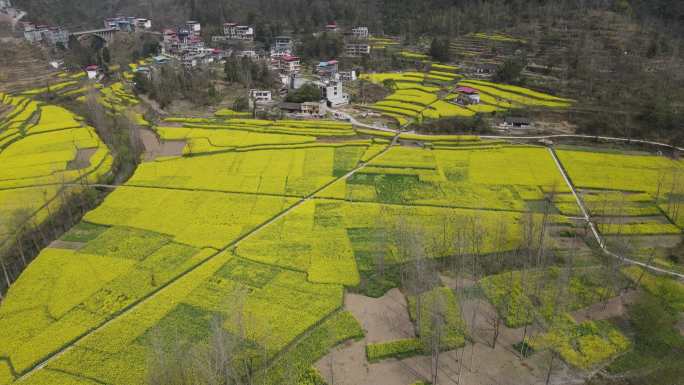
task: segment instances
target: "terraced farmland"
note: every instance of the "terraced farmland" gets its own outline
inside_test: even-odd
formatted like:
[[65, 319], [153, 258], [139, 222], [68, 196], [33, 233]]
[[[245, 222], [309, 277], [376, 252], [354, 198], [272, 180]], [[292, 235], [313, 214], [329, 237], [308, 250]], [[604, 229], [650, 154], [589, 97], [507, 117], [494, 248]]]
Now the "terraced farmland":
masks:
[[4, 112], [0, 117], [0, 201], [0, 239], [2, 243], [17, 230], [14, 226], [21, 225], [12, 218], [25, 217], [34, 225], [38, 225], [60, 206], [62, 201], [69, 191], [64, 192], [61, 186], [66, 183], [97, 182], [109, 175], [112, 164], [112, 158], [107, 148], [97, 136], [94, 129], [85, 125], [80, 117], [61, 107], [43, 104], [22, 96], [0, 95]]
[[[384, 114], [395, 119], [401, 128], [414, 121], [420, 122], [426, 119], [435, 119], [459, 117], [464, 118], [471, 117], [479, 113], [491, 113], [514, 108], [531, 107], [554, 108], [566, 108], [573, 104], [572, 100], [554, 96], [521, 87], [463, 78], [455, 66], [439, 64], [430, 64], [428, 72], [410, 72], [362, 74], [361, 78], [377, 84], [391, 85], [394, 92], [383, 100], [369, 106], [364, 107]], [[454, 103], [458, 95], [452, 92], [456, 84], [476, 89], [480, 94], [480, 103], [476, 104], [462, 105]]]

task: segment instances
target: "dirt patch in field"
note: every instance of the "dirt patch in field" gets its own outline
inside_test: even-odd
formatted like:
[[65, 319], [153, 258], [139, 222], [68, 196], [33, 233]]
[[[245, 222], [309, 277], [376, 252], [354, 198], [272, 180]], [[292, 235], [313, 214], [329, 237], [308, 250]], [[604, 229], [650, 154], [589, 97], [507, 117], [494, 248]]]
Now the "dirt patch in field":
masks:
[[409, 318], [406, 299], [398, 289], [392, 289], [381, 298], [373, 298], [355, 294], [346, 294], [345, 299], [345, 309], [351, 312], [361, 324], [365, 332], [365, 338], [359, 341], [350, 341], [334, 349], [320, 360], [315, 365], [328, 383], [342, 385], [374, 384], [381, 385], [409, 385], [424, 378], [418, 376], [407, 366], [398, 360], [392, 359], [372, 364], [367, 361], [365, 348], [368, 343], [381, 342], [414, 337], [415, 333], [413, 325]]
[[[520, 342], [525, 332], [524, 328], [512, 329], [501, 323], [499, 327], [499, 335], [493, 348], [494, 324], [496, 313], [494, 307], [484, 300], [474, 298], [465, 300], [461, 304], [463, 317], [466, 322], [472, 342], [460, 349], [444, 352], [440, 357], [440, 364], [438, 368], [438, 381], [440, 385], [456, 385], [527, 384], [544, 384], [547, 372], [550, 355], [544, 352], [534, 354], [530, 357], [521, 360], [520, 354], [513, 348], [513, 344]], [[550, 384], [584, 384], [584, 376], [557, 359], [553, 366]], [[401, 360], [422, 377], [430, 378], [431, 370], [430, 356], [419, 356]], [[539, 332], [532, 327], [528, 327], [526, 332], [529, 337]]]
[[97, 152], [97, 148], [89, 148], [85, 149], [79, 149], [74, 160], [67, 162], [67, 170], [74, 170], [87, 168], [91, 165], [91, 161], [92, 156]]
[[[522, 340], [523, 329], [510, 329], [501, 323], [496, 347], [492, 347], [494, 308], [486, 301], [474, 298], [462, 301], [461, 306], [473, 343], [469, 343], [463, 348], [442, 353], [440, 357], [438, 384], [443, 385], [544, 384], [551, 355], [545, 352], [536, 353], [523, 360], [512, 346]], [[419, 380], [426, 381], [431, 378], [431, 357], [419, 356], [401, 360], [391, 359], [371, 364], [366, 360], [365, 346], [371, 338], [377, 341], [388, 337], [397, 338], [407, 338], [402, 333], [396, 334], [394, 327], [386, 323], [387, 316], [384, 311], [396, 309], [399, 291], [395, 289], [382, 298], [374, 299], [356, 295], [348, 295], [344, 306], [355, 314], [368, 333], [364, 340], [346, 343], [336, 348], [316, 363], [316, 367], [328, 382], [344, 385], [370, 384], [379, 385], [409, 385]], [[586, 376], [556, 359], [553, 368], [550, 384], [583, 384]], [[462, 284], [446, 276], [445, 283], [459, 286]], [[530, 326], [527, 331], [528, 336], [537, 332]], [[462, 280], [464, 286], [473, 283], [466, 280]], [[476, 317], [471, 316], [476, 310]]]
[[328, 384], [345, 385], [374, 384], [372, 385], [409, 385], [423, 379], [410, 368], [399, 360], [391, 359], [372, 364], [367, 361], [365, 351], [366, 341], [349, 342], [335, 349], [316, 363], [316, 367]]
[[632, 304], [638, 296], [638, 292], [635, 290], [631, 290], [621, 295], [592, 305], [586, 308], [575, 311], [571, 313], [572, 317], [579, 323], [589, 320], [602, 320], [619, 317], [625, 314], [628, 305]]
[[395, 288], [386, 293], [384, 296], [377, 299], [356, 294], [347, 294], [345, 298], [345, 308], [351, 312], [361, 324], [366, 333], [366, 342], [371, 343], [389, 341], [397, 339], [410, 338], [415, 337], [415, 332], [414, 327], [409, 317], [406, 299], [400, 291]]
[[71, 242], [59, 240], [55, 240], [47, 247], [61, 249], [78, 250], [82, 248], [85, 244], [84, 242]]
[[684, 312], [681, 312], [679, 316], [679, 321], [676, 326], [682, 336], [684, 336]]
[[149, 129], [143, 128], [140, 131], [140, 137], [143, 143], [145, 150], [143, 157], [143, 161], [152, 161], [159, 157], [176, 156], [183, 156], [183, 151], [186, 145], [186, 141], [182, 140], [164, 141], [160, 140], [156, 133]]

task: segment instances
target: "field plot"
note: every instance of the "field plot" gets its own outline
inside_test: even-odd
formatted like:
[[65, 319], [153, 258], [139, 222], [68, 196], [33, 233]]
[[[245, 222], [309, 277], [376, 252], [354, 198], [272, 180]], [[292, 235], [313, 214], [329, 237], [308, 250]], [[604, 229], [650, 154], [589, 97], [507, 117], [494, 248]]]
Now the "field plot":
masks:
[[561, 150], [557, 153], [575, 185], [583, 189], [582, 196], [592, 215], [602, 218], [599, 228], [604, 234], [641, 235], [676, 234], [681, 233], [680, 227], [684, 222], [684, 216], [678, 214], [684, 188], [681, 178], [684, 169], [684, 162], [660, 156], [648, 155], [631, 155], [603, 152], [605, 153], [574, 150]]
[[654, 258], [653, 263], [669, 269], [683, 269], [668, 259], [669, 251], [678, 242], [676, 238], [681, 235], [681, 227], [684, 223], [684, 215], [680, 214], [684, 185], [682, 181], [683, 162], [662, 156], [597, 152], [568, 149], [558, 151], [558, 155], [574, 184], [581, 189], [581, 195], [590, 213], [596, 220], [600, 232], [607, 236], [609, 244], [628, 248], [631, 256], [645, 261]]
[[[545, 191], [555, 190], [566, 193], [567, 189], [546, 148], [514, 147], [487, 148], [486, 142], [482, 143], [475, 137], [442, 136], [434, 138], [439, 149], [433, 150], [408, 147], [394, 147], [381, 158], [371, 161], [368, 166], [346, 181], [340, 181], [323, 195], [327, 197], [355, 201], [402, 204], [418, 204], [435, 206], [498, 210], [521, 212], [528, 210], [527, 202], [543, 200]], [[485, 149], [468, 146], [483, 145]], [[406, 136], [408, 140], [414, 137]]]
[[80, 117], [61, 107], [50, 105], [43, 105], [24, 97], [2, 96], [3, 102], [14, 107], [6, 116], [0, 117], [0, 204], [0, 241], [4, 240], [10, 230], [8, 226], [15, 215], [33, 217], [34, 223], [39, 224], [47, 217], [49, 212], [60, 206], [57, 197], [60, 190], [59, 184], [71, 183], [86, 179], [92, 183], [100, 180], [109, 174], [112, 164], [112, 159], [106, 146], [100, 141], [94, 129], [83, 124]]

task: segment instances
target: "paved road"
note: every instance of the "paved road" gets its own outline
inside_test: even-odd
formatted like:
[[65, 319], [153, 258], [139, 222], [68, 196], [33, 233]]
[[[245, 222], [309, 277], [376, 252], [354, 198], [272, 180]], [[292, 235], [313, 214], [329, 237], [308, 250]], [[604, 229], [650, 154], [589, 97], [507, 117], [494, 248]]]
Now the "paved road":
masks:
[[359, 126], [365, 128], [379, 131], [395, 133], [399, 133], [402, 131], [384, 127], [379, 127], [374, 125], [370, 125], [359, 121], [348, 113], [338, 110], [332, 110], [341, 116], [343, 116], [344, 120], [348, 120], [350, 122], [355, 126]]

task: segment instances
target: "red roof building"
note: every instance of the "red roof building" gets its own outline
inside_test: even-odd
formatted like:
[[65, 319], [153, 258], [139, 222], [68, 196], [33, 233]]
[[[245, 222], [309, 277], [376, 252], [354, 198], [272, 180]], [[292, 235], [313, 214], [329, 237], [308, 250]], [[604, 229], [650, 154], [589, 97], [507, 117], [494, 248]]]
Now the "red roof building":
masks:
[[473, 88], [464, 86], [461, 86], [456, 89], [456, 92], [464, 94], [471, 95], [479, 94], [479, 91]]

